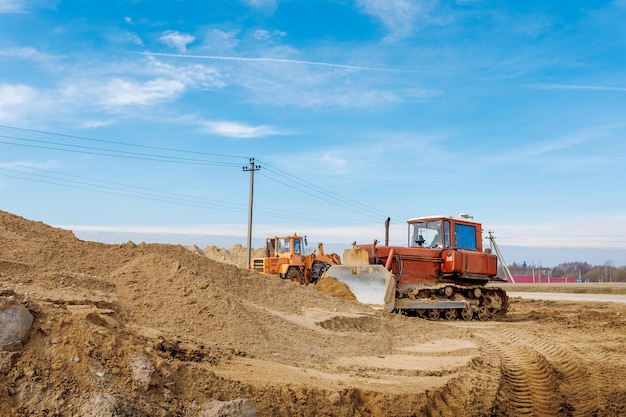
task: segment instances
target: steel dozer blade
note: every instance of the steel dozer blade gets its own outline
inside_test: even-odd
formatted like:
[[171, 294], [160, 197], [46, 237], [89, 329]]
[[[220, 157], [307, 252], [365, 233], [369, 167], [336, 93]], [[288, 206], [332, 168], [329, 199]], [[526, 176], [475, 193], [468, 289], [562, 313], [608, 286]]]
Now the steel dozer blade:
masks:
[[381, 265], [338, 265], [332, 266], [323, 273], [322, 277], [333, 278], [347, 285], [351, 291], [360, 303], [368, 305], [374, 308], [384, 309], [390, 312], [394, 310], [395, 302], [395, 276]]

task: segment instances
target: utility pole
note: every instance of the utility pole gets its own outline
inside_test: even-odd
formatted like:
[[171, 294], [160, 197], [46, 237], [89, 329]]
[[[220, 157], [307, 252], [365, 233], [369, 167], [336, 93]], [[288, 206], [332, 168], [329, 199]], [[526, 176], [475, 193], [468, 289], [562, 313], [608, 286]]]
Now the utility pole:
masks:
[[515, 283], [515, 281], [505, 260], [498, 246], [495, 241], [495, 236], [493, 236], [493, 233], [490, 229], [488, 232], [488, 238], [493, 249], [495, 249], [497, 256], [500, 260], [502, 264], [502, 266], [506, 274], [509, 281], [510, 282]]
[[253, 208], [253, 201], [254, 179], [254, 172], [261, 169], [261, 165], [255, 165], [254, 158], [250, 158], [250, 165], [242, 167], [244, 172], [249, 171], [250, 173], [249, 201], [248, 224], [247, 247], [247, 266], [249, 269], [251, 262], [251, 250], [252, 230]]

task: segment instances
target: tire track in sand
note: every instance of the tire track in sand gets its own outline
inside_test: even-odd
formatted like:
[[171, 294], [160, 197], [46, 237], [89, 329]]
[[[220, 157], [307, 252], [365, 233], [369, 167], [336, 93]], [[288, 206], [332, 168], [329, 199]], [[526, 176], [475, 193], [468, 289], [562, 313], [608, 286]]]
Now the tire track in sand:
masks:
[[544, 355], [528, 345], [509, 335], [490, 331], [481, 336], [485, 346], [500, 358], [501, 379], [491, 416], [555, 416], [559, 415], [568, 416], [572, 415], [571, 407], [567, 402], [565, 397], [559, 390], [558, 373]]
[[445, 386], [440, 389], [432, 391], [427, 394], [426, 404], [420, 411], [419, 415], [430, 417], [482, 416], [489, 415], [492, 403], [490, 399], [494, 391], [494, 383], [497, 379], [494, 371], [498, 368], [499, 360], [494, 357], [475, 357], [468, 366], [460, 371], [458, 375], [450, 380]]
[[597, 375], [591, 373], [582, 358], [578, 356], [571, 350], [552, 344], [546, 340], [526, 335], [515, 334], [506, 328], [502, 333], [518, 343], [524, 343], [542, 354], [556, 370], [560, 377], [559, 391], [571, 406], [571, 416], [585, 416], [594, 415], [599, 406], [599, 393], [596, 388], [599, 382]]

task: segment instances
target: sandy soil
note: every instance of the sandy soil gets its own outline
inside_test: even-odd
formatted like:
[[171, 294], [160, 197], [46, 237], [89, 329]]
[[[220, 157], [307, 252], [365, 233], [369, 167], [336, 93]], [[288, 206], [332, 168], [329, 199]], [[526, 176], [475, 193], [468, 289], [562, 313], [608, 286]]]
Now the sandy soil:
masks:
[[248, 399], [262, 416], [512, 416], [525, 415], [557, 416], [626, 416], [626, 304], [536, 301], [513, 298], [506, 318], [490, 322], [429, 321], [373, 310], [348, 299], [346, 292], [329, 282], [306, 286], [253, 273], [238, 267], [246, 252], [240, 246], [226, 249], [131, 243], [108, 245], [78, 240], [72, 233], [0, 211], [0, 311], [14, 305], [24, 305], [36, 316], [26, 344], [0, 348], [0, 408], [3, 416], [206, 416], [210, 402]]

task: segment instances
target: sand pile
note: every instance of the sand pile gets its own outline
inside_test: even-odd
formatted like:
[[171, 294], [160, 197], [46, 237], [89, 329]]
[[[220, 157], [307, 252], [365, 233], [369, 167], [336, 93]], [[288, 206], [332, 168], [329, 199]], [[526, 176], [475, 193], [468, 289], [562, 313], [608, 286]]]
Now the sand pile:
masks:
[[[219, 262], [237, 266], [244, 269], [248, 266], [246, 265], [247, 259], [247, 249], [238, 243], [228, 248], [220, 248], [216, 246], [206, 246], [203, 250], [196, 246], [189, 246], [188, 249], [197, 254], [206, 256], [208, 258]], [[257, 249], [253, 249], [251, 253], [251, 258], [263, 257], [265, 253], [265, 248], [259, 248]]]
[[[215, 416], [219, 415], [316, 416], [515, 415], [526, 402], [515, 408], [515, 387], [522, 385], [534, 393], [547, 384], [558, 405], [541, 405], [541, 410], [557, 410], [560, 405], [581, 409], [584, 398], [573, 394], [587, 390], [595, 400], [585, 410], [601, 416], [623, 411], [624, 387], [618, 382], [624, 373], [623, 331], [625, 311], [589, 312], [587, 320], [568, 321], [581, 314], [579, 307], [568, 314], [538, 316], [543, 334], [558, 334], [558, 341], [570, 340], [566, 357], [555, 354], [549, 341], [534, 342], [533, 327], [521, 327], [519, 322], [529, 315], [512, 304], [513, 326], [508, 323], [461, 323], [431, 322], [373, 310], [350, 300], [350, 293], [333, 279], [309, 286], [257, 274], [237, 266], [247, 256], [242, 246], [227, 249], [127, 243], [112, 245], [81, 241], [71, 233], [0, 211], [0, 309], [6, 311], [21, 305], [34, 317], [27, 339], [0, 345], [0, 407], [3, 416], [45, 415], [54, 416]], [[520, 366], [530, 367], [531, 375], [546, 376], [534, 388], [533, 381], [511, 381]], [[598, 317], [612, 323], [599, 343], [590, 339]], [[613, 374], [613, 390], [606, 392], [588, 390], [596, 381]], [[597, 356], [610, 345], [612, 356], [600, 360]], [[581, 373], [572, 376], [573, 361]], [[568, 322], [577, 324], [568, 334]]]

